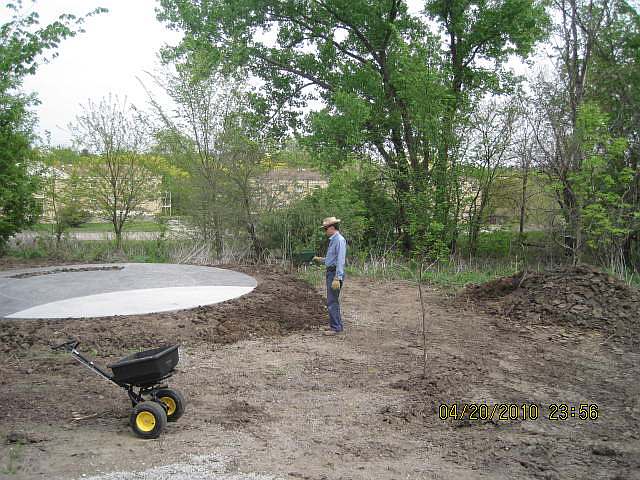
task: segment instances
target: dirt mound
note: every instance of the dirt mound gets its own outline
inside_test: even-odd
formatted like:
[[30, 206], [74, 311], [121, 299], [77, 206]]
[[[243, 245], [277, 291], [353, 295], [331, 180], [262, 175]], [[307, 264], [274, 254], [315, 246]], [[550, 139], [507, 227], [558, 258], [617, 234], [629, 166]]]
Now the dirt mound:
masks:
[[154, 347], [159, 344], [172, 343], [188, 344], [198, 342], [225, 344], [252, 337], [280, 335], [293, 331], [316, 327], [326, 322], [326, 316], [323, 298], [308, 284], [276, 267], [255, 267], [225, 266], [254, 276], [258, 282], [256, 289], [249, 294], [234, 300], [184, 311], [103, 318], [52, 320], [0, 320], [0, 353], [16, 353], [35, 348], [46, 348], [50, 345], [63, 342], [69, 337], [78, 338], [82, 343], [82, 348], [88, 351], [92, 349], [104, 356], [112, 355], [119, 356], [128, 351]]
[[30, 272], [18, 274], [8, 277], [12, 279], [21, 279], [33, 277], [37, 276], [52, 275], [59, 273], [95, 271], [101, 271], [122, 270], [125, 268], [121, 266], [106, 266], [104, 267], [88, 267], [66, 268], [58, 268], [50, 270], [42, 271]]
[[498, 279], [484, 284], [468, 286], [463, 295], [475, 299], [495, 312], [516, 320], [552, 324], [563, 324], [598, 329], [615, 336], [636, 339], [640, 338], [640, 292], [630, 287], [608, 274], [590, 266], [580, 265], [555, 267], [542, 272], [521, 272], [513, 276]]

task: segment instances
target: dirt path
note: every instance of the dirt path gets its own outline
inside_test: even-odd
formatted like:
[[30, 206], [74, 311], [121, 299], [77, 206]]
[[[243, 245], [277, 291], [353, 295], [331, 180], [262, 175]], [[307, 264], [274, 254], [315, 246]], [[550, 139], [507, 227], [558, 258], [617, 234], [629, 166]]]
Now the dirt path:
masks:
[[[344, 293], [344, 314], [348, 333], [340, 337], [323, 337], [316, 328], [279, 337], [251, 338], [224, 345], [207, 343], [201, 339], [184, 340], [179, 373], [171, 384], [182, 390], [190, 401], [188, 413], [154, 442], [134, 439], [127, 425], [129, 408], [122, 392], [68, 360], [49, 362], [46, 378], [31, 370], [33, 361], [4, 354], [0, 370], [0, 389], [24, 392], [23, 403], [0, 412], [0, 471], [0, 478], [75, 478], [115, 471], [148, 471], [153, 467], [188, 462], [192, 455], [215, 455], [225, 458], [223, 472], [256, 472], [286, 479], [495, 479], [543, 478], [640, 479], [640, 383], [639, 355], [610, 344], [599, 333], [570, 331], [559, 327], [510, 324], [458, 304], [433, 289], [426, 293], [429, 335], [427, 380], [421, 377], [422, 363], [419, 305], [415, 287], [402, 281], [382, 284], [351, 278]], [[440, 420], [437, 406], [456, 402], [538, 404], [539, 420], [490, 421]], [[550, 403], [598, 404], [598, 420], [547, 420]], [[65, 395], [73, 400], [77, 417], [95, 415], [89, 419], [74, 421], [71, 413], [37, 416], [23, 414], [29, 408], [42, 412], [42, 402], [52, 402], [51, 412], [64, 412]], [[234, 478], [211, 472], [210, 478]]]

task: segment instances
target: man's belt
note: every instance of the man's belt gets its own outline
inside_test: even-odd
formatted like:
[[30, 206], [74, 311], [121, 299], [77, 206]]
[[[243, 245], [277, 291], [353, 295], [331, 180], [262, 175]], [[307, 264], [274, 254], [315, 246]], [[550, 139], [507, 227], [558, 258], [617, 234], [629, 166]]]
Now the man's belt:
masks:
[[327, 266], [326, 269], [329, 272], [335, 272], [336, 270], [336, 266]]

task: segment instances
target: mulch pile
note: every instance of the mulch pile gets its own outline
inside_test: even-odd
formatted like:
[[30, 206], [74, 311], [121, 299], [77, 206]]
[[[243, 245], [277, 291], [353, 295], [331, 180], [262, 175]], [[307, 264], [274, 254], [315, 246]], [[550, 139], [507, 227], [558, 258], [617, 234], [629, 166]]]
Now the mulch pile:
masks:
[[467, 287], [463, 293], [464, 297], [473, 299], [489, 310], [520, 322], [569, 325], [601, 330], [607, 334], [633, 339], [640, 339], [640, 292], [608, 274], [590, 266], [580, 265], [578, 266], [561, 266], [541, 272], [523, 272], [482, 284]]

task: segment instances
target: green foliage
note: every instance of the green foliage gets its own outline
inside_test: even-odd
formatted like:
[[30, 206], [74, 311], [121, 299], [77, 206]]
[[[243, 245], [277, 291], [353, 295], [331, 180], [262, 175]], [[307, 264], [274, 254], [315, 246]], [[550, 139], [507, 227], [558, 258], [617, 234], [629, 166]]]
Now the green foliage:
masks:
[[[455, 293], [469, 284], [479, 284], [502, 277], [512, 275], [522, 270], [525, 266], [521, 261], [489, 259], [490, 260], [475, 260], [471, 262], [457, 261], [446, 261], [424, 264], [422, 280], [425, 283], [449, 293]], [[417, 282], [420, 263], [403, 261], [384, 261], [374, 260], [363, 262], [353, 262], [346, 267], [347, 277], [360, 277], [380, 281], [390, 281], [399, 280]], [[324, 272], [322, 268], [302, 267], [298, 271], [298, 275], [303, 279], [318, 288], [324, 288]], [[540, 265], [529, 265], [529, 269], [539, 269]]]
[[[430, 236], [416, 240], [438, 251], [451, 247], [456, 230], [453, 202], [458, 180], [455, 164], [455, 128], [470, 91], [497, 90], [503, 62], [509, 54], [526, 55], [545, 30], [546, 17], [541, 3], [528, 0], [503, 0], [496, 2], [427, 2], [428, 14], [448, 28], [452, 36], [433, 31], [432, 23], [409, 13], [406, 0], [357, 0], [346, 2], [339, 0], [250, 0], [193, 2], [189, 0], [161, 0], [160, 19], [186, 34], [180, 46], [165, 53], [165, 60], [208, 59], [207, 66], [225, 73], [253, 74], [265, 83], [255, 95], [253, 104], [269, 122], [270, 132], [282, 134], [303, 124], [306, 135], [302, 141], [325, 171], [335, 172], [355, 163], [362, 154], [372, 156], [387, 168], [396, 204], [396, 230], [405, 253], [412, 247], [411, 235]], [[326, 107], [303, 118], [300, 109], [316, 96], [322, 98]], [[412, 199], [416, 191], [427, 192], [428, 199]], [[265, 39], [264, 31], [278, 32], [274, 41]], [[423, 219], [425, 201], [432, 210]], [[451, 37], [455, 44], [445, 45]]]
[[154, 263], [171, 262], [176, 262], [179, 256], [174, 253], [181, 251], [184, 241], [133, 240], [124, 240], [119, 248], [113, 241], [103, 240], [82, 241], [67, 239], [63, 239], [59, 242], [49, 237], [39, 237], [33, 242], [18, 243], [15, 247], [8, 249], [7, 254], [15, 258], [30, 259], [48, 258], [63, 261], [102, 262], [122, 261], [123, 254], [127, 261]]
[[[78, 33], [84, 20], [68, 14], [61, 15], [59, 19], [44, 27], [40, 27], [37, 12], [23, 13], [22, 2], [19, 0], [4, 6], [13, 13], [10, 21], [0, 24], [0, 251], [10, 236], [34, 222], [39, 213], [33, 195], [38, 187], [36, 179], [31, 177], [29, 170], [33, 155], [30, 147], [33, 140], [33, 120], [27, 108], [35, 102], [34, 97], [19, 93], [24, 77], [35, 72], [45, 52], [52, 51], [55, 57], [55, 51], [61, 41]], [[98, 9], [88, 15], [102, 12], [104, 9]]]
[[90, 219], [90, 214], [87, 208], [87, 189], [80, 170], [81, 158], [77, 153], [69, 149], [48, 149], [40, 152], [38, 162], [43, 167], [40, 172], [40, 192], [43, 196], [43, 216], [48, 220], [52, 221], [53, 232], [59, 241], [63, 234], [71, 227], [77, 227]]
[[[480, 232], [478, 236], [478, 243], [475, 251], [474, 256], [485, 258], [502, 258], [509, 257], [513, 246], [517, 240], [517, 236], [515, 232], [503, 230], [497, 230], [488, 232]], [[462, 236], [459, 240], [459, 248], [461, 255], [466, 256], [467, 252], [468, 236]]]
[[277, 211], [265, 218], [260, 230], [267, 247], [281, 249], [291, 252], [295, 252], [311, 248], [320, 254], [327, 244], [326, 236], [319, 226], [324, 217], [335, 216], [342, 220], [341, 231], [349, 243], [349, 258], [365, 258], [369, 255], [384, 254], [393, 250], [395, 242], [394, 227], [397, 208], [385, 189], [387, 183], [378, 168], [364, 164], [356, 167], [346, 167], [334, 173], [327, 188], [317, 190], [310, 195], [295, 202], [283, 211]]
[[120, 103], [117, 98], [109, 96], [98, 103], [90, 101], [73, 126], [76, 143], [87, 149], [88, 154], [81, 157], [82, 170], [85, 177], [86, 187], [90, 207], [112, 223], [117, 244], [121, 243], [124, 226], [130, 218], [144, 209], [146, 203], [159, 201], [164, 177], [184, 177], [189, 174], [171, 163], [163, 156], [148, 153], [151, 136], [148, 117], [126, 102]]
[[609, 115], [609, 125], [613, 135], [626, 137], [629, 141], [628, 146], [631, 161], [638, 159], [638, 145], [640, 141], [635, 133], [640, 126], [640, 65], [640, 14], [631, 4], [623, 0], [612, 1], [608, 20], [597, 40], [597, 47], [594, 52], [587, 88], [588, 99], [597, 103], [604, 113]]
[[449, 245], [446, 239], [446, 225], [437, 218], [436, 199], [434, 191], [427, 186], [410, 193], [406, 195], [406, 202], [409, 206], [409, 230], [414, 241], [412, 253], [414, 257], [433, 260], [443, 260], [447, 258], [449, 254]]
[[608, 131], [608, 119], [595, 104], [585, 103], [580, 110], [578, 118], [578, 138], [585, 153], [585, 157], [579, 170], [570, 176], [577, 197], [582, 207], [582, 215], [587, 244], [596, 251], [605, 252], [620, 243], [638, 224], [637, 209], [625, 201], [624, 194], [631, 186], [634, 179], [634, 171], [624, 165], [624, 157], [627, 147], [627, 139], [612, 137]]
[[[628, 1], [616, 0], [609, 4], [605, 23], [597, 39], [586, 85], [586, 97], [608, 116], [606, 124], [609, 134], [608, 145], [603, 155], [589, 159], [588, 169], [594, 172], [595, 180], [604, 184], [605, 195], [598, 199], [597, 204], [586, 209], [592, 235], [589, 244], [602, 250], [613, 241], [622, 252], [623, 263], [639, 269], [638, 244], [640, 229], [637, 213], [640, 209], [640, 173], [637, 168], [640, 163], [640, 58], [640, 13]], [[626, 140], [625, 152], [614, 152], [623, 146], [622, 138]], [[613, 162], [606, 166], [602, 165], [602, 161]], [[618, 199], [620, 203], [616, 209], [614, 204]], [[615, 185], [609, 185], [612, 179]], [[617, 138], [618, 145], [613, 145]]]
[[33, 195], [37, 188], [36, 179], [30, 176], [28, 170], [32, 157], [30, 145], [32, 139], [31, 124], [26, 109], [27, 100], [21, 96], [10, 95], [7, 91], [3, 91], [0, 84], [0, 252], [8, 238], [34, 222], [37, 217], [38, 211]]
[[508, 78], [501, 69], [502, 64], [509, 56], [514, 54], [526, 58], [535, 44], [545, 36], [549, 25], [549, 19], [545, 9], [547, 2], [532, 0], [504, 0], [492, 2], [481, 0], [427, 0], [426, 10], [434, 20], [438, 21], [449, 38], [449, 46], [451, 54], [450, 67], [454, 76], [454, 90], [482, 88], [495, 91], [509, 85], [501, 85], [501, 81]]
[[91, 213], [87, 210], [82, 208], [82, 206], [78, 204], [70, 204], [64, 206], [60, 212], [61, 218], [62, 223], [70, 228], [76, 228], [80, 227], [88, 222], [91, 218]]

